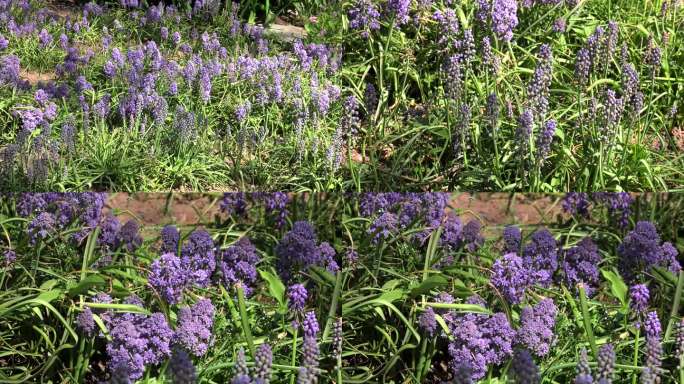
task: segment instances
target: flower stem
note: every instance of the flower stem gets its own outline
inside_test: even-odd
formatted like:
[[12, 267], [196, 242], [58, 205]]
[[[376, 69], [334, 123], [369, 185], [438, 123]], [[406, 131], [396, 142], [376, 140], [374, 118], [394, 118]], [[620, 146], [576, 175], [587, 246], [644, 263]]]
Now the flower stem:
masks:
[[249, 318], [247, 314], [245, 302], [244, 291], [241, 285], [237, 284], [238, 303], [241, 321], [242, 326], [244, 335], [246, 339], [252, 358], [255, 358], [256, 354], [251, 329], [249, 325]]
[[681, 298], [682, 291], [684, 288], [684, 272], [680, 271], [679, 274], [675, 292], [674, 301], [672, 306], [668, 323], [663, 341], [663, 342], [667, 342], [671, 334], [673, 325], [677, 316], [679, 309]]
[[584, 327], [585, 329], [586, 335], [595, 358], [598, 358], [598, 351], [591, 323], [587, 301], [587, 299], [584, 287], [580, 284], [578, 288], [579, 290], [580, 305], [582, 314]]

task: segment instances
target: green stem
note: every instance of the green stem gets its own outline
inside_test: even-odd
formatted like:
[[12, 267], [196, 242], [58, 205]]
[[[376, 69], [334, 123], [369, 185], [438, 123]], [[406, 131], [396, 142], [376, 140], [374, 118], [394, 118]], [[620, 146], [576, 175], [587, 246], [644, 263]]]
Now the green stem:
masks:
[[[295, 327], [294, 332], [292, 346], [292, 348], [291, 365], [295, 367], [297, 354], [298, 330], [298, 327]], [[295, 382], [296, 376], [297, 376], [295, 371], [290, 377], [290, 384], [294, 384]]]
[[[639, 349], [640, 329], [638, 328], [637, 327], [635, 340], [634, 344], [634, 348], [633, 365], [637, 366], [638, 362], [639, 354]], [[632, 384], [636, 384], [637, 382], [638, 376], [639, 376], [637, 372], [632, 373]]]
[[332, 322], [335, 318], [337, 313], [337, 308], [338, 300], [340, 295], [342, 283], [342, 273], [339, 271], [336, 275], [336, 280], [331, 303], [323, 332], [321, 341], [324, 342], [326, 341], [329, 333]]
[[246, 308], [245, 302], [244, 291], [241, 285], [237, 284], [238, 303], [241, 321], [242, 326], [245, 337], [251, 354], [253, 359], [256, 357], [255, 348], [252, 335]]
[[598, 358], [598, 352], [589, 314], [587, 299], [584, 287], [580, 283], [579, 287], [579, 293], [580, 303], [584, 326], [587, 338], [591, 348], [593, 354], [596, 359]]
[[677, 316], [681, 299], [682, 291], [684, 288], [684, 272], [680, 271], [677, 283], [676, 288], [673, 305], [672, 306], [668, 323], [663, 342], [667, 342], [671, 334], [673, 325]]

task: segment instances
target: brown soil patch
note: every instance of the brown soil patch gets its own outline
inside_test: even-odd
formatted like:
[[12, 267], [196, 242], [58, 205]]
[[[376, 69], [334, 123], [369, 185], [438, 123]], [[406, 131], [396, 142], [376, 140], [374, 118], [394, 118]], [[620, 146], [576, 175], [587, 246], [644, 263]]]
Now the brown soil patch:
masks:
[[33, 86], [40, 82], [47, 82], [55, 79], [57, 75], [53, 72], [42, 73], [24, 69], [20, 69], [20, 78], [27, 80]]
[[[516, 224], [523, 226], [538, 226], [552, 224], [562, 212], [559, 201], [560, 196], [526, 194], [486, 193], [460, 193], [454, 195], [451, 205], [465, 222], [476, 218], [482, 223], [488, 235], [498, 236], [505, 225]], [[174, 224], [180, 226], [198, 226], [211, 224], [215, 216], [220, 213], [219, 204], [222, 194], [176, 193], [170, 195], [162, 193], [139, 193], [133, 194], [117, 193], [110, 195], [107, 210], [112, 211], [125, 221], [134, 217], [143, 227], [160, 227], [167, 224]]]
[[673, 137], [676, 145], [677, 147], [680, 151], [684, 151], [684, 128], [680, 127], [681, 128], [674, 128], [672, 132]]
[[62, 18], [66, 19], [67, 17], [73, 20], [79, 19], [82, 13], [82, 7], [73, 1], [63, 0], [60, 1], [56, 0], [46, 1], [46, 8], [52, 13]]

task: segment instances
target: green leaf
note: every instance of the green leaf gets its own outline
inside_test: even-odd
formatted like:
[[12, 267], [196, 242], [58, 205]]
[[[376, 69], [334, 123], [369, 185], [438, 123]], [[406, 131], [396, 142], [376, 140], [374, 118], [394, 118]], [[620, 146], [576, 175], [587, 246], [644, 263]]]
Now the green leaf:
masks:
[[90, 288], [98, 286], [104, 286], [106, 282], [100, 275], [94, 275], [90, 275], [86, 277], [77, 284], [70, 288], [69, 287], [68, 294], [70, 296], [76, 296], [87, 292]]
[[621, 276], [614, 270], [608, 270], [602, 269], [601, 272], [604, 278], [610, 282], [610, 286], [612, 294], [619, 300], [623, 307], [626, 307], [628, 303], [627, 295], [628, 291], [628, 287], [624, 282]]
[[58, 289], [54, 289], [56, 290], [45, 291], [47, 292], [43, 292], [35, 299], [37, 300], [44, 301], [48, 303], [58, 298], [62, 295], [62, 291]]
[[259, 273], [262, 279], [264, 279], [267, 283], [268, 289], [270, 294], [273, 298], [277, 300], [280, 306], [285, 306], [285, 287], [279, 276], [277, 274], [267, 271], [263, 270], [259, 270]]
[[402, 298], [405, 294], [406, 293], [402, 290], [398, 289], [382, 293], [377, 299], [374, 300], [380, 301], [393, 302]]
[[487, 314], [491, 314], [491, 311], [479, 305], [473, 304], [451, 304], [443, 303], [429, 302], [425, 305], [435, 308], [444, 309], [451, 309], [456, 310], [459, 312], [467, 312]]
[[419, 295], [425, 294], [438, 287], [445, 286], [448, 284], [448, 280], [444, 276], [436, 274], [428, 277], [419, 285], [412, 289], [411, 288], [410, 297], [415, 297]]

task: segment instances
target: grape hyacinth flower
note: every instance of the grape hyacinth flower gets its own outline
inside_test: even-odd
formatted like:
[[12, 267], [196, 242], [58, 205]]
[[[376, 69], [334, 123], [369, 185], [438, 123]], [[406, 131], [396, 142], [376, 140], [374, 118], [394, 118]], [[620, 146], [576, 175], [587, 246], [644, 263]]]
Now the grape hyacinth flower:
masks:
[[207, 351], [212, 339], [212, 331], [214, 311], [214, 307], [210, 300], [203, 298], [190, 307], [185, 307], [181, 308], [178, 314], [178, 326], [174, 335], [174, 342], [183, 347], [197, 357], [204, 355]]
[[6, 250], [3, 254], [2, 266], [7, 267], [11, 265], [15, 262], [17, 257], [15, 251], [10, 249], [11, 250]]
[[586, 348], [583, 347], [580, 352], [580, 357], [577, 366], [577, 375], [573, 383], [576, 384], [593, 384], [594, 382], [593, 377], [591, 373], [591, 369], [589, 365], [587, 353]]
[[596, 378], [598, 383], [602, 383], [609, 384], [612, 382], [616, 357], [612, 344], [604, 344], [599, 350], [597, 360], [597, 374]]
[[367, 38], [371, 32], [380, 28], [379, 21], [381, 14], [372, 0], [356, 0], [353, 5], [348, 11], [349, 25], [351, 29], [360, 30], [363, 37]]
[[388, 0], [386, 6], [389, 13], [394, 17], [397, 24], [402, 25], [408, 21], [408, 13], [411, 0]]
[[609, 214], [613, 220], [617, 221], [617, 223], [621, 228], [625, 228], [629, 223], [629, 217], [631, 214], [631, 207], [633, 200], [630, 194], [626, 192], [618, 192], [614, 193], [610, 192], [594, 192], [591, 197], [597, 202], [601, 204], [607, 208]]
[[536, 365], [530, 352], [523, 349], [521, 349], [516, 351], [512, 361], [511, 368], [514, 379], [516, 384], [537, 384], [541, 383], [541, 378], [538, 367]]
[[656, 312], [654, 311], [648, 313], [644, 322], [644, 326], [646, 333], [646, 357], [645, 364], [647, 368], [643, 373], [641, 378], [643, 383], [657, 383], [660, 381], [659, 376], [662, 362], [661, 361], [663, 352], [661, 342], [661, 334], [662, 328]]
[[505, 42], [510, 42], [513, 37], [513, 29], [518, 25], [517, 10], [517, 0], [493, 0], [491, 10], [492, 27], [493, 31], [499, 38]]
[[521, 231], [519, 227], [514, 225], [507, 225], [503, 231], [504, 253], [516, 253], [520, 252], [522, 237]]
[[142, 238], [139, 233], [139, 226], [135, 220], [129, 220], [122, 226], [119, 232], [119, 236], [120, 242], [126, 248], [128, 252], [132, 252], [141, 246], [142, 242]]
[[520, 317], [521, 324], [516, 336], [517, 342], [539, 357], [542, 357], [548, 354], [554, 341], [554, 333], [553, 331], [557, 309], [552, 299], [547, 298], [542, 300], [533, 307], [523, 307]]
[[308, 295], [307, 291], [303, 284], [294, 284], [289, 286], [287, 291], [288, 301], [288, 307], [291, 311], [298, 312], [302, 312], [304, 309]]
[[[455, 374], [462, 364], [467, 364], [472, 371], [472, 379], [480, 379], [486, 374], [487, 366], [500, 364], [512, 354], [512, 345], [515, 334], [504, 313], [497, 313], [491, 316], [470, 313], [464, 315], [448, 312], [442, 315], [450, 330], [451, 335], [454, 335], [454, 339], [449, 341], [448, 350], [451, 359], [449, 363], [450, 370]], [[479, 297], [475, 296], [467, 300], [467, 304], [485, 305]], [[450, 298], [444, 298], [447, 302]]]
[[245, 296], [251, 296], [257, 279], [256, 265], [260, 260], [256, 248], [247, 237], [242, 237], [234, 244], [227, 249], [220, 252], [217, 270], [221, 272], [221, 281], [225, 287], [230, 288], [239, 283], [243, 289]]
[[[342, 327], [343, 323], [342, 317], [338, 317], [335, 321], [333, 325], [332, 336], [332, 346], [333, 344], [332, 354], [335, 360], [339, 360], [341, 357], [342, 351], [343, 335], [343, 331]], [[340, 369], [342, 367], [337, 366], [337, 369]]]
[[186, 270], [183, 266], [180, 258], [173, 253], [165, 253], [151, 264], [148, 279], [150, 286], [164, 298], [169, 304], [176, 304], [180, 302], [184, 291], [188, 284]]
[[255, 360], [255, 364], [253, 378], [255, 383], [266, 384], [270, 383], [271, 375], [271, 368], [273, 360], [272, 350], [269, 344], [265, 343], [260, 345], [256, 351]]
[[228, 192], [224, 194], [220, 204], [221, 211], [226, 213], [230, 216], [234, 215], [240, 217], [244, 217], [247, 215], [247, 211], [248, 205], [245, 194], [242, 192]]
[[[113, 317], [106, 317], [102, 320], [108, 319], [107, 324], [111, 340], [106, 347], [109, 358], [109, 365], [113, 371], [119, 369], [126, 373], [130, 380], [136, 380], [142, 376], [146, 365], [158, 365], [171, 354], [170, 343], [173, 333], [169, 327], [164, 315], [160, 313], [155, 313], [150, 316], [128, 313], [118, 314]], [[139, 306], [143, 304], [136, 298], [129, 298], [126, 302]]]
[[675, 329], [675, 349], [674, 353], [675, 353], [674, 357], [678, 363], [678, 368], [683, 370], [684, 366], [684, 318], [683, 318], [676, 322]]
[[162, 242], [160, 249], [161, 253], [169, 253], [178, 254], [178, 247], [180, 240], [180, 233], [177, 228], [173, 225], [167, 225], [162, 228], [160, 237]]
[[235, 366], [236, 370], [236, 374], [232, 380], [231, 379], [231, 384], [251, 384], [251, 380], [247, 366], [244, 349], [243, 347], [240, 347], [237, 354]]
[[503, 295], [506, 300], [512, 304], [517, 304], [521, 302], [524, 296], [526, 290], [530, 283], [530, 271], [524, 267], [522, 259], [514, 253], [508, 253], [501, 258], [496, 260], [492, 267], [492, 273], [491, 282], [498, 291]]
[[551, 47], [547, 44], [543, 44], [540, 48], [537, 65], [534, 72], [533, 77], [527, 87], [527, 96], [529, 100], [531, 109], [535, 112], [536, 116], [543, 120], [547, 113], [549, 105], [550, 88], [552, 77], [552, 69], [553, 57]]
[[197, 230], [190, 234], [181, 250], [181, 261], [183, 266], [188, 272], [188, 279], [194, 284], [201, 287], [205, 287], [209, 285], [211, 276], [216, 268], [216, 262], [214, 244], [210, 234], [204, 230]]
[[515, 132], [515, 141], [516, 139], [519, 154], [524, 157], [529, 153], [531, 135], [534, 128], [534, 116], [532, 111], [526, 108], [520, 117], [519, 117], [517, 126]]
[[636, 224], [635, 229], [629, 232], [625, 237], [617, 249], [619, 260], [618, 268], [627, 281], [633, 281], [638, 274], [649, 271], [652, 267], [659, 266], [664, 267], [677, 272], [682, 268], [676, 258], [678, 252], [671, 244], [666, 242], [661, 245], [661, 239], [653, 223], [646, 221], [641, 221]]
[[1, 33], [0, 35], [0, 51], [7, 49], [8, 45], [9, 45], [9, 40], [5, 38]]
[[55, 232], [57, 223], [56, 223], [54, 215], [48, 212], [43, 212], [38, 215], [29, 223], [27, 231], [29, 235], [31, 244], [35, 244], [38, 239], [44, 240], [53, 233]]
[[303, 221], [294, 222], [293, 229], [286, 233], [275, 248], [278, 259], [276, 264], [279, 274], [286, 280], [290, 280], [299, 270], [305, 270], [311, 266], [319, 266], [324, 267], [330, 271], [336, 271], [339, 267], [334, 259], [335, 255], [335, 251], [328, 243], [324, 242], [318, 244], [318, 239], [315, 231], [313, 227], [309, 222]]
[[548, 120], [544, 125], [542, 130], [538, 136], [536, 145], [537, 149], [537, 157], [539, 162], [541, 163], [545, 160], [549, 153], [551, 145], [556, 129], [556, 122], [553, 120]]
[[422, 314], [420, 315], [418, 320], [420, 328], [425, 331], [427, 335], [431, 337], [434, 336], [437, 326], [434, 310], [432, 307], [426, 307]]
[[82, 331], [84, 335], [89, 336], [93, 336], [95, 333], [96, 325], [93, 316], [92, 310], [86, 306], [79, 314], [76, 319], [77, 327]]
[[197, 376], [195, 368], [190, 357], [186, 351], [177, 348], [174, 351], [170, 360], [169, 361], [168, 370], [172, 378], [172, 384], [195, 384], [197, 381]]
[[530, 271], [532, 271], [532, 277], [536, 283], [546, 287], [550, 285], [554, 274], [558, 267], [558, 248], [556, 240], [548, 230], [541, 229], [534, 232], [531, 237], [531, 241], [524, 247], [523, 254], [523, 265]]
[[561, 264], [561, 269], [563, 273], [563, 281], [569, 287], [575, 287], [579, 284], [582, 284], [588, 297], [593, 295], [600, 282], [598, 266], [602, 259], [597, 246], [589, 237], [584, 237], [576, 246], [564, 251], [564, 258]]
[[589, 218], [589, 209], [590, 203], [588, 194], [583, 192], [567, 192], [563, 198], [561, 203], [563, 211], [573, 216], [578, 215], [585, 218]]
[[319, 326], [314, 312], [307, 312], [304, 319], [302, 326], [304, 330], [304, 341], [302, 347], [302, 362], [298, 373], [297, 384], [314, 384], [318, 382], [318, 369], [319, 363], [318, 361], [320, 352], [317, 340], [317, 336], [319, 331]]
[[631, 286], [629, 291], [630, 301], [630, 306], [632, 310], [638, 314], [644, 314], [648, 306], [649, 298], [650, 296], [648, 287], [644, 284], [636, 284]]

